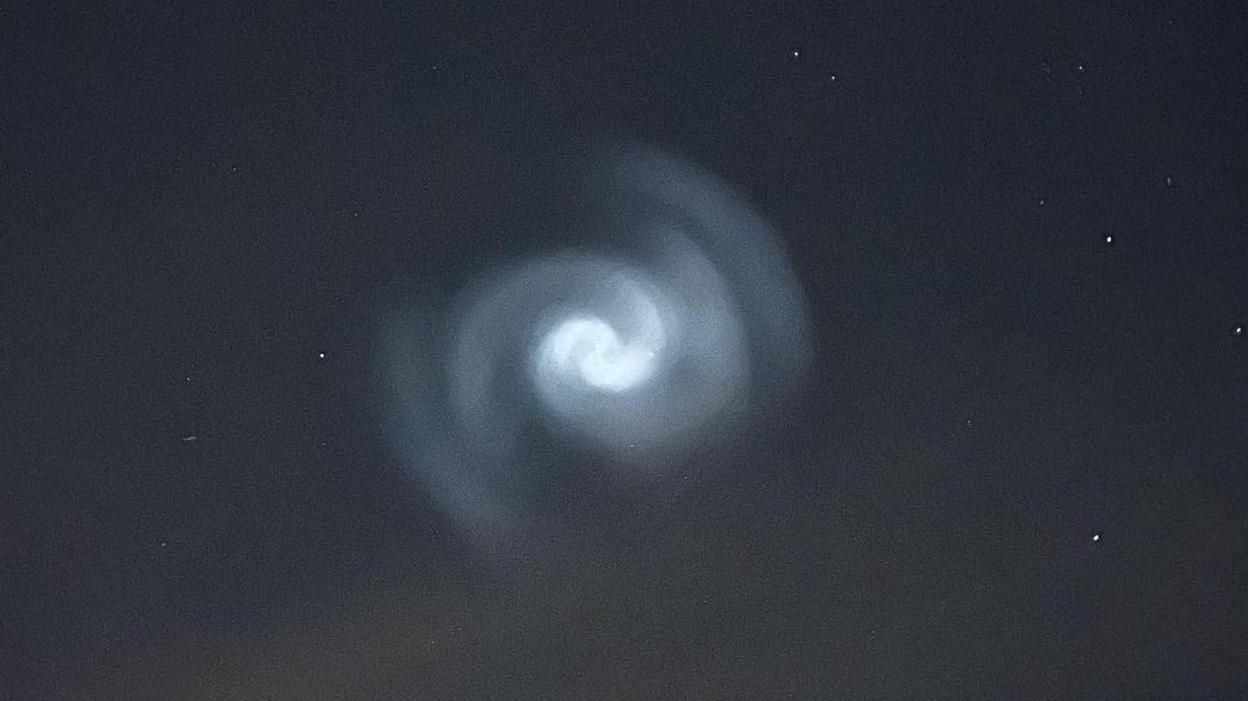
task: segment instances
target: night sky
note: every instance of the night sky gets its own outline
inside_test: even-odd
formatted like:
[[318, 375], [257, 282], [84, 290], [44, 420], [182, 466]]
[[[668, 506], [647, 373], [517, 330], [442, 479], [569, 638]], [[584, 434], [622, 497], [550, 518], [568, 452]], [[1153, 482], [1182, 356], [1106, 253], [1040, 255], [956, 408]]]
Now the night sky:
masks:
[[[1248, 698], [1248, 106], [1248, 10], [1234, 2], [780, 3], [252, 3], [18, 2], [0, 4], [0, 698]], [[504, 563], [482, 551], [387, 442], [378, 368], [386, 316], [409, 302], [445, 310], [479, 274], [560, 246], [568, 154], [617, 138], [652, 144], [733, 183], [777, 229], [808, 307], [814, 362], [782, 407], [732, 433], [730, 449], [666, 468], [678, 478], [645, 491], [530, 476], [548, 511], [566, 517], [542, 557]]]

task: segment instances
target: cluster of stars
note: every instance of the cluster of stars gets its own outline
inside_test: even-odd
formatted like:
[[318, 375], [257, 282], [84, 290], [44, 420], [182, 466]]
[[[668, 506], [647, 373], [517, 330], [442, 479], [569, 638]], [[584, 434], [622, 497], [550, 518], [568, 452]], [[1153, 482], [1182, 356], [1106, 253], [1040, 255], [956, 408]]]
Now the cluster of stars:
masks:
[[[795, 61], [801, 59], [802, 55], [802, 49], [795, 47], [789, 50], [789, 54], [790, 59]], [[829, 73], [826, 79], [830, 82], [837, 82], [838, 76], [834, 73]]]
[[[180, 440], [185, 444], [197, 443], [200, 439], [199, 435], [195, 433], [189, 433], [182, 435]], [[319, 361], [325, 361], [327, 357], [326, 352], [320, 351], [315, 354]], [[187, 374], [184, 378], [185, 382], [190, 383], [193, 381], [193, 377]], [[320, 445], [323, 449], [327, 445], [325, 441], [320, 441]]]
[[[1115, 242], [1115, 238], [1113, 234], [1106, 234], [1103, 239], [1103, 243], [1108, 246], [1112, 246]], [[1232, 329], [1232, 335], [1238, 337], [1243, 336], [1244, 332], [1244, 326], [1238, 325]], [[1164, 178], [1164, 183], [1167, 188], [1172, 188], [1174, 185], [1174, 177], [1167, 174]], [[1042, 208], [1046, 203], [1046, 198], [1039, 198], [1038, 203]], [[1099, 534], [1094, 536], [1093, 540], [1099, 540]], [[968, 427], [971, 422], [968, 420]]]
[[[1095, 544], [1100, 544], [1102, 540], [1102, 532], [1098, 531], [1093, 531], [1090, 536], [1090, 541]], [[973, 418], [965, 418], [965, 425], [969, 430], [973, 425]], [[1237, 335], [1242, 332], [1242, 327], [1237, 327], [1236, 332]]]

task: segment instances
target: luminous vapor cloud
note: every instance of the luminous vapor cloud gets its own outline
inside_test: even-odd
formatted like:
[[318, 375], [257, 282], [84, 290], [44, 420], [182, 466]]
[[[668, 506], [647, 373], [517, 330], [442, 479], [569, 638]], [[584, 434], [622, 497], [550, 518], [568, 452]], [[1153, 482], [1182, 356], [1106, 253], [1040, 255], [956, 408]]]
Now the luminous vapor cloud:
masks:
[[775, 232], [737, 190], [704, 170], [652, 148], [629, 144], [603, 147], [580, 164], [578, 188], [589, 225], [575, 245], [502, 268], [482, 260], [482, 275], [465, 283], [458, 299], [440, 308], [418, 297], [384, 323], [380, 376], [387, 435], [409, 472], [471, 539], [496, 552], [523, 550], [559, 524], [559, 509], [543, 496], [553, 482], [626, 485], [640, 478], [660, 484], [692, 451], [704, 453], [745, 428], [757, 410], [783, 397], [805, 370], [811, 353], [806, 306]]

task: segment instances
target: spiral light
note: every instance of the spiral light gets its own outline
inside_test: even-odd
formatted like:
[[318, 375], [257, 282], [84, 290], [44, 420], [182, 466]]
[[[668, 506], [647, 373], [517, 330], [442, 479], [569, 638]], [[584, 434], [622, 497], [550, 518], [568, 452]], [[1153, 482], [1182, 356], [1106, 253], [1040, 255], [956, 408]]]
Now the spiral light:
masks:
[[755, 410], [774, 401], [799, 378], [810, 357], [806, 310], [800, 291], [773, 230], [734, 189], [707, 172], [654, 149], [629, 145], [608, 147], [585, 162], [580, 178], [592, 229], [582, 244], [484, 273], [467, 286], [456, 301], [441, 308], [419, 299], [386, 322], [382, 378], [389, 435], [405, 465], [447, 513], [468, 532], [489, 541], [550, 520], [536, 502], [550, 465], [571, 453], [596, 456], [622, 484], [637, 473], [660, 479], [691, 450], [711, 450], [730, 431], [739, 431]]

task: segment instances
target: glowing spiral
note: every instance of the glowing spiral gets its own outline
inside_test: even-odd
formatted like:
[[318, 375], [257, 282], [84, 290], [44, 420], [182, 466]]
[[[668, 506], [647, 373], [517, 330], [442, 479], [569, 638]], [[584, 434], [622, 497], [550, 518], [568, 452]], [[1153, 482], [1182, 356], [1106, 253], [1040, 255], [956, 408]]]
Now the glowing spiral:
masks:
[[749, 419], [751, 411], [782, 395], [805, 368], [810, 352], [805, 304], [773, 230], [734, 189], [704, 171], [650, 148], [616, 145], [587, 162], [582, 175], [593, 227], [585, 244], [484, 274], [446, 308], [430, 308], [418, 300], [389, 319], [383, 330], [385, 345], [381, 376], [389, 434], [402, 460], [444, 509], [469, 532], [486, 538], [524, 528], [537, 519], [534, 494], [561, 449], [596, 455], [626, 482], [630, 472], [661, 476], [690, 449], [713, 449], [717, 440]]

